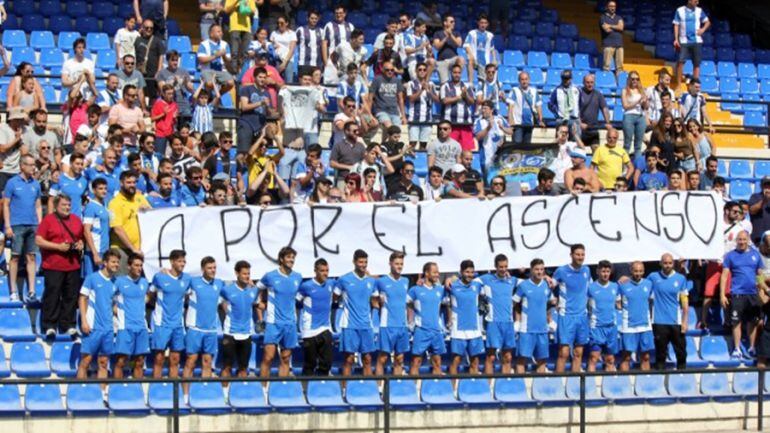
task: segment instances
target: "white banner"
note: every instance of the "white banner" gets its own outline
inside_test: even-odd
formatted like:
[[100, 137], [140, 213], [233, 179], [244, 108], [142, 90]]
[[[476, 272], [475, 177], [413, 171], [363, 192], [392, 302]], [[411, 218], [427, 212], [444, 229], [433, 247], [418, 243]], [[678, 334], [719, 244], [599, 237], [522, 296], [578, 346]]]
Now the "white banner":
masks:
[[239, 260], [250, 261], [254, 279], [277, 267], [277, 251], [288, 244], [298, 251], [295, 269], [307, 278], [313, 276], [313, 261], [323, 256], [329, 263], [332, 277], [352, 271], [352, 255], [357, 248], [369, 252], [369, 271], [375, 275], [389, 272], [388, 257], [392, 251], [404, 251], [406, 255], [404, 274], [419, 273], [425, 261], [437, 262], [442, 272], [456, 272], [462, 259], [473, 259], [478, 270], [493, 268], [495, 254], [507, 254], [511, 268], [528, 267], [532, 258], [543, 258], [547, 267], [567, 264], [569, 260], [569, 245], [579, 243], [586, 245], [586, 261], [593, 264], [604, 258], [613, 262], [657, 261], [663, 253], [670, 252], [677, 258], [717, 259], [723, 255], [723, 237], [722, 198], [711, 192], [640, 192], [634, 193], [546, 197], [518, 197], [489, 200], [466, 199], [418, 203], [372, 203], [306, 206], [242, 207], [177, 208], [154, 210], [139, 215], [146, 274], [152, 275], [168, 264], [168, 255], [173, 248], [187, 251], [188, 272], [198, 276], [200, 258], [211, 255], [217, 260], [219, 278], [234, 279], [233, 265]]

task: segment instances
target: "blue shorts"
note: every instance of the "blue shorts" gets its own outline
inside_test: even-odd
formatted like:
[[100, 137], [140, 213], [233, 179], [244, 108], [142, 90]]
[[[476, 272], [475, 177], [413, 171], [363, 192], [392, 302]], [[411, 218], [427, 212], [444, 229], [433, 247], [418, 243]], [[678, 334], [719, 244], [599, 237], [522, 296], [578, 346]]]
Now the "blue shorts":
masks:
[[216, 332], [204, 332], [194, 329], [189, 329], [186, 334], [185, 339], [185, 350], [187, 354], [198, 354], [200, 353], [214, 355], [217, 353], [218, 345], [218, 338]]
[[182, 352], [185, 348], [185, 335], [184, 328], [171, 328], [160, 326], [156, 326], [153, 331], [151, 341], [151, 349], [154, 351], [163, 351], [168, 348], [174, 352]]
[[275, 324], [266, 324], [263, 344], [266, 345], [270, 344], [279, 346], [282, 349], [293, 349], [298, 347], [298, 338], [296, 325], [291, 324], [287, 325]]
[[35, 240], [37, 225], [13, 225], [12, 228], [14, 236], [13, 237], [11, 246], [12, 256], [20, 256], [24, 254], [34, 254], [38, 252], [38, 248], [35, 242]]
[[486, 335], [486, 347], [492, 349], [512, 349], [516, 347], [515, 334], [513, 322], [487, 322]]
[[468, 339], [462, 339], [452, 338], [450, 344], [451, 354], [463, 356], [467, 354], [467, 355], [472, 357], [480, 355], [484, 353], [484, 345], [483, 340], [480, 336], [476, 338]]
[[654, 348], [654, 337], [652, 331], [642, 331], [644, 332], [632, 333], [621, 333], [621, 340], [622, 350], [628, 352], [651, 352]]
[[618, 351], [618, 332], [616, 326], [603, 326], [590, 329], [590, 341], [591, 351], [594, 352], [602, 351], [607, 354], [616, 354]]
[[518, 352], [518, 357], [529, 358], [534, 358], [538, 360], [547, 359], [549, 355], [549, 348], [548, 333], [519, 333]]
[[114, 336], [112, 330], [92, 330], [90, 334], [81, 338], [81, 353], [91, 355], [111, 355], [114, 351]]
[[123, 329], [118, 331], [117, 336], [115, 353], [120, 354], [133, 356], [140, 355], [145, 355], [150, 353], [150, 334], [146, 329], [132, 330]]
[[588, 318], [586, 314], [574, 315], [557, 315], [557, 339], [559, 345], [565, 345], [574, 346], [572, 345], [583, 346], [589, 342], [589, 329]]
[[414, 333], [413, 339], [412, 354], [415, 355], [423, 355], [426, 351], [433, 355], [443, 355], [446, 351], [446, 346], [444, 340], [444, 335], [442, 331], [438, 330], [425, 329], [420, 327], [416, 327]]
[[432, 132], [432, 125], [415, 125], [409, 127], [409, 142], [421, 142], [425, 143], [429, 142]]
[[389, 122], [393, 125], [397, 126], [401, 126], [401, 119], [400, 114], [396, 113], [397, 114], [392, 114], [384, 111], [380, 111], [374, 114], [379, 123], [382, 124]]
[[404, 327], [381, 327], [379, 337], [379, 348], [380, 352], [401, 354], [406, 353], [409, 349], [410, 334], [408, 328]]
[[374, 333], [372, 329], [352, 329], [346, 328], [342, 330], [340, 341], [340, 351], [344, 353], [358, 353], [362, 354], [374, 352], [376, 349], [374, 342]]

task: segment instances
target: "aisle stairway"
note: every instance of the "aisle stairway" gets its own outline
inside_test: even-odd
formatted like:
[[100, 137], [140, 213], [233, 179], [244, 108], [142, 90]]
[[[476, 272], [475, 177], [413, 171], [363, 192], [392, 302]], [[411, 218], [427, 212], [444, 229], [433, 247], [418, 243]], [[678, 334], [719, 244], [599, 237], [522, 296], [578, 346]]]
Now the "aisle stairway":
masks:
[[176, 18], [181, 30], [181, 34], [189, 36], [196, 47], [200, 40], [200, 31], [199, 27], [200, 17], [198, 2], [194, 0], [179, 0], [170, 2], [169, 9], [169, 16]]
[[[584, 0], [542, 0], [544, 6], [556, 9], [562, 22], [576, 23], [581, 36], [596, 41], [597, 46], [601, 46], [601, 37], [598, 24], [600, 15], [595, 9], [596, 3]], [[624, 69], [628, 71], [635, 70], [639, 72], [642, 83], [646, 86], [652, 85], [657, 82], [656, 72], [664, 65], [664, 61], [653, 57], [652, 52], [643, 45], [634, 41], [630, 32], [625, 32], [624, 37], [625, 65]], [[717, 154], [723, 155], [743, 156], [748, 151], [767, 148], [766, 137], [752, 135], [721, 133], [714, 136], [715, 145], [718, 149]], [[709, 116], [714, 124], [740, 127], [743, 123], [742, 117], [720, 109], [719, 104], [708, 104], [707, 108]], [[678, 95], [686, 90], [683, 84], [679, 90]], [[669, 64], [665, 65], [671, 71], [674, 65]]]

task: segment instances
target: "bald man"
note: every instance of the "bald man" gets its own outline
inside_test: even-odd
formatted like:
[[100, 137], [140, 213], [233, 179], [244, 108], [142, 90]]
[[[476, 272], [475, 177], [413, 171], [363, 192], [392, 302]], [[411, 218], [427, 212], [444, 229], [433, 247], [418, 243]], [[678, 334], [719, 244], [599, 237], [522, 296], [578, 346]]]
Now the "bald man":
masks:
[[670, 342], [674, 349], [676, 357], [676, 366], [679, 371], [686, 367], [686, 343], [685, 334], [687, 329], [688, 311], [688, 291], [686, 278], [674, 269], [674, 259], [671, 254], [667, 253], [662, 256], [660, 263], [661, 270], [649, 275], [648, 278], [652, 283], [653, 311], [653, 323], [652, 327], [656, 354], [656, 369], [660, 370], [664, 369], [668, 352], [668, 346]]
[[[737, 236], [735, 249], [729, 252], [724, 256], [722, 273], [720, 281], [720, 299], [732, 328], [734, 347], [731, 358], [738, 360], [744, 359], [741, 351], [742, 325], [746, 325], [748, 336], [748, 356], [753, 359], [756, 355], [755, 344], [757, 333], [757, 326], [760, 316], [760, 300], [758, 296], [757, 285], [758, 279], [762, 278], [764, 263], [760, 254], [756, 249], [750, 247], [749, 233], [742, 231]], [[729, 295], [727, 294], [728, 280], [730, 289]]]

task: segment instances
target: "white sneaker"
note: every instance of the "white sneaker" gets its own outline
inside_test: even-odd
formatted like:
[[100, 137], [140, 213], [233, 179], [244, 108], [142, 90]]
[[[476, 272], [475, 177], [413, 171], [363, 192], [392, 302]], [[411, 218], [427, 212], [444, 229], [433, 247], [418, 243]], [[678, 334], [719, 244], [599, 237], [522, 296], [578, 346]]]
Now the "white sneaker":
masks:
[[740, 349], [735, 349], [731, 354], [731, 359], [738, 360], [744, 359], [742, 353]]
[[45, 335], [46, 339], [52, 339], [56, 337], [56, 331], [52, 328], [50, 328], [46, 330]]
[[78, 333], [77, 329], [73, 328], [70, 328], [66, 331], [67, 335], [68, 335], [73, 338], [77, 336], [78, 334]]
[[12, 292], [9, 297], [11, 302], [17, 302], [19, 301], [19, 297], [17, 292]]

